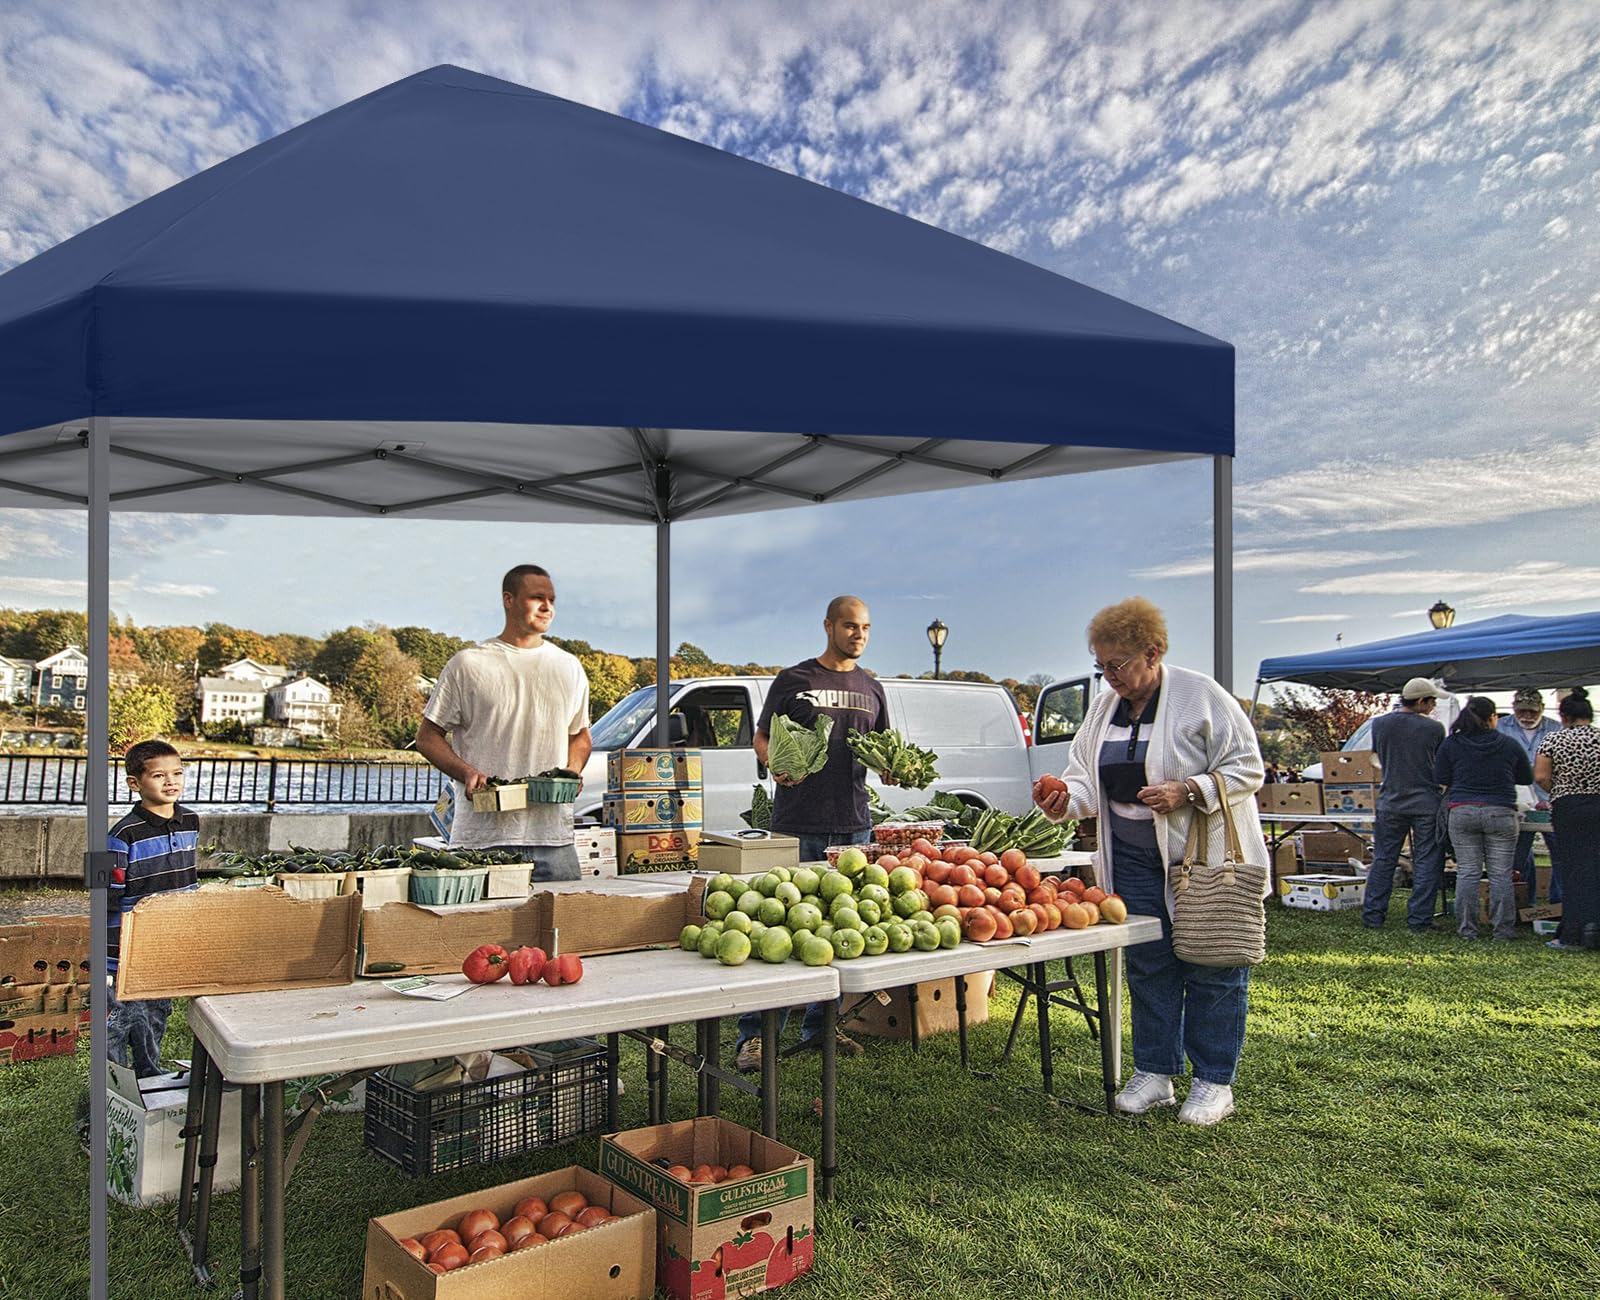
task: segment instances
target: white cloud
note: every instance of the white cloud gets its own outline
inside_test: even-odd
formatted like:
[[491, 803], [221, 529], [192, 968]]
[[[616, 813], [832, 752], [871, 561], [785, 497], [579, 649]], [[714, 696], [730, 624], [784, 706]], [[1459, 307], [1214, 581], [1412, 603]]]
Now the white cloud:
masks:
[[1346, 623], [1352, 621], [1352, 616], [1345, 614], [1299, 614], [1259, 620], [1264, 625], [1320, 623]]
[[1302, 593], [1318, 595], [1423, 595], [1446, 591], [1457, 608], [1502, 609], [1600, 600], [1600, 566], [1575, 565], [1553, 560], [1527, 560], [1494, 570], [1438, 569], [1393, 570], [1332, 578], [1299, 587]]
[[[1413, 551], [1320, 550], [1282, 550], [1263, 548], [1235, 550], [1232, 569], [1236, 572], [1269, 571], [1289, 572], [1330, 568], [1339, 568], [1392, 561], [1409, 557]], [[1136, 578], [1184, 578], [1211, 574], [1213, 567], [1211, 556], [1202, 555], [1168, 564], [1133, 570], [1130, 576]]]

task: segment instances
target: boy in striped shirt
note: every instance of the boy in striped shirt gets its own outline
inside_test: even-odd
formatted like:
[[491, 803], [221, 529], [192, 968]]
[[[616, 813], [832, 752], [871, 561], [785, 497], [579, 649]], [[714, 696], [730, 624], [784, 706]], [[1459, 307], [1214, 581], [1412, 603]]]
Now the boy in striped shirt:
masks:
[[[139, 801], [110, 831], [108, 849], [116, 857], [108, 893], [108, 969], [114, 976], [118, 965], [122, 917], [142, 899], [156, 893], [197, 889], [198, 815], [176, 802], [183, 789], [183, 765], [177, 751], [164, 741], [148, 740], [132, 745], [124, 757], [128, 784]], [[138, 1078], [160, 1073], [159, 1049], [171, 1008], [170, 998], [119, 1002], [114, 995], [114, 980], [109, 1002], [108, 1031], [110, 1057], [121, 1065], [131, 1063]]]

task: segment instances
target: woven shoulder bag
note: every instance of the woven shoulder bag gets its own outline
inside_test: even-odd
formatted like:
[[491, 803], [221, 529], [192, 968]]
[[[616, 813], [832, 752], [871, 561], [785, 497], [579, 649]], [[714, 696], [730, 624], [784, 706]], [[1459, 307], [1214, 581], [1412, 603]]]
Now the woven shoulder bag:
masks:
[[[1177, 958], [1197, 966], [1233, 968], [1259, 964], [1266, 956], [1266, 928], [1264, 904], [1268, 867], [1245, 862], [1225, 788], [1219, 775], [1211, 774], [1222, 797], [1218, 814], [1207, 814], [1198, 809], [1192, 814], [1183, 861], [1174, 873], [1174, 907], [1172, 919], [1172, 947]], [[1226, 827], [1224, 856], [1221, 863], [1198, 862], [1201, 846], [1209, 842], [1209, 822], [1213, 815], [1221, 815]]]

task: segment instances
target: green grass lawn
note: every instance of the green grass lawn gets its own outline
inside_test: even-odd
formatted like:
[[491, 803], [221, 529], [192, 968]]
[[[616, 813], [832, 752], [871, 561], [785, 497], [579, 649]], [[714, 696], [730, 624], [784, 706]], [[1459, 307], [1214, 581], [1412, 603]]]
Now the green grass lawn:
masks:
[[[1289, 914], [1272, 906], [1270, 961], [1256, 972], [1236, 1116], [1212, 1131], [1180, 1127], [1169, 1110], [1154, 1118], [1116, 1122], [1048, 1102], [1038, 1090], [1036, 1039], [993, 1081], [962, 1073], [953, 1035], [929, 1041], [915, 1057], [907, 1044], [872, 1042], [865, 1057], [840, 1060], [842, 1177], [836, 1202], [820, 1206], [816, 1272], [789, 1289], [795, 1297], [1082, 1296], [1338, 1297], [1593, 1296], [1600, 1284], [1600, 957], [1551, 951], [1529, 937], [1509, 945], [1361, 929], [1358, 914]], [[50, 1298], [87, 1288], [87, 1160], [72, 1138], [73, 1103], [87, 1072], [81, 1055], [0, 1069], [0, 1295]], [[368, 1217], [597, 1156], [594, 1139], [468, 1173], [411, 1181], [363, 1150], [361, 1116], [324, 1116], [288, 1189], [288, 1293], [298, 1300], [358, 1296]], [[135, 1212], [112, 1203], [113, 1297], [201, 1296], [181, 1258], [171, 1208]], [[1092, 1102], [1098, 1095], [1098, 1055], [1078, 1018], [1056, 1011], [1057, 1090]], [[799, 1057], [785, 1064], [782, 1136], [817, 1155], [817, 1060]], [[219, 1201], [212, 1252], [229, 1294], [237, 1264], [237, 1195]], [[994, 1063], [1016, 998], [1003, 981], [986, 1025], [973, 1035], [975, 1065]], [[644, 1123], [643, 1057], [624, 1047], [624, 1123]], [[754, 1101], [724, 1089], [725, 1114], [755, 1125]], [[673, 1114], [692, 1114], [692, 1080], [676, 1069]], [[176, 1016], [165, 1046], [170, 1055], [187, 1054], [187, 1032]]]

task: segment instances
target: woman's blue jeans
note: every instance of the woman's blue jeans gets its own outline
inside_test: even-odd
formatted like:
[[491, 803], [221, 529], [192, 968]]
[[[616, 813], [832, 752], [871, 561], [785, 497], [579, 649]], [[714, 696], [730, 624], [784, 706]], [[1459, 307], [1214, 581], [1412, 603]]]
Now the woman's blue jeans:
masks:
[[1171, 922], [1166, 909], [1166, 873], [1157, 850], [1112, 839], [1113, 881], [1130, 914], [1160, 917], [1163, 938], [1125, 949], [1125, 965], [1131, 1005], [1133, 1056], [1137, 1070], [1156, 1074], [1181, 1075], [1186, 1053], [1195, 1078], [1222, 1085], [1232, 1084], [1242, 1051], [1248, 1004], [1248, 967], [1216, 968], [1193, 965], [1174, 956], [1171, 943]]

